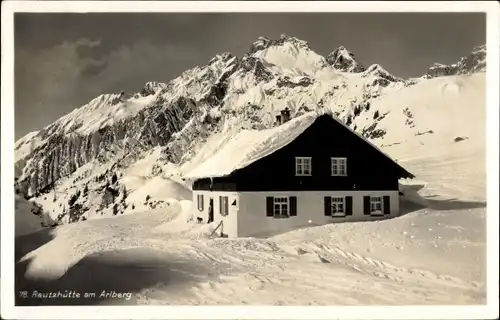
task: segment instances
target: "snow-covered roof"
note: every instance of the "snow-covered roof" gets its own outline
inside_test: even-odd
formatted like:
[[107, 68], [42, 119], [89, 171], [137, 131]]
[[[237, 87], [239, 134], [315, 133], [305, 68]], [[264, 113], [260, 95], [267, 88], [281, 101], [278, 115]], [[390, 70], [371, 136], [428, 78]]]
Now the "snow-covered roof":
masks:
[[[184, 175], [184, 179], [191, 179], [210, 178], [227, 176], [236, 170], [241, 169], [273, 153], [289, 144], [307, 129], [321, 115], [327, 114], [339, 123], [362, 139], [397, 164], [397, 163], [380, 149], [364, 137], [360, 135], [346, 125], [339, 119], [333, 115], [331, 111], [320, 110], [310, 112], [295, 118], [279, 126], [273, 128], [262, 130], [244, 130], [240, 132], [211, 157], [200, 165]], [[412, 177], [411, 173], [407, 173]]]

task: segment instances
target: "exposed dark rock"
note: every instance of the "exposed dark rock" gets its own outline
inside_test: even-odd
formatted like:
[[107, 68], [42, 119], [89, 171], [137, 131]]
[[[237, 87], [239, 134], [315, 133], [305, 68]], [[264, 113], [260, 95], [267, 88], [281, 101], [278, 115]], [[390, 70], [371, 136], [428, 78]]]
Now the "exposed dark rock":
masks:
[[455, 139], [454, 137], [454, 142], [458, 142], [463, 141], [468, 139], [468, 137], [456, 137]]
[[304, 76], [299, 79], [299, 81], [295, 82], [291, 80], [289, 76], [286, 76], [278, 78], [276, 84], [278, 88], [286, 87], [290, 88], [294, 88], [299, 86], [303, 87], [307, 87], [313, 84], [314, 80], [309, 77]]
[[364, 66], [357, 62], [353, 53], [347, 50], [344, 46], [341, 46], [328, 55], [326, 59], [329, 65], [336, 69], [340, 71], [347, 72], [357, 73], [365, 71]]
[[434, 133], [433, 130], [430, 130], [422, 132], [417, 132], [415, 135], [415, 136], [419, 136], [427, 134], [432, 134]]
[[241, 61], [240, 68], [246, 72], [253, 72], [257, 82], [267, 82], [271, 81], [274, 77], [272, 73], [266, 68], [263, 62], [260, 58], [249, 56], [245, 56]]
[[362, 130], [361, 135], [369, 139], [373, 139], [385, 137], [386, 131], [385, 129], [377, 129], [378, 122], [374, 122], [374, 123], [369, 126], [369, 127]]
[[474, 48], [471, 54], [461, 58], [457, 63], [448, 65], [436, 63], [433, 66], [432, 65], [424, 76], [426, 79], [438, 77], [447, 76], [466, 74], [470, 74], [478, 72], [482, 72], [486, 71], [486, 46], [485, 45]]

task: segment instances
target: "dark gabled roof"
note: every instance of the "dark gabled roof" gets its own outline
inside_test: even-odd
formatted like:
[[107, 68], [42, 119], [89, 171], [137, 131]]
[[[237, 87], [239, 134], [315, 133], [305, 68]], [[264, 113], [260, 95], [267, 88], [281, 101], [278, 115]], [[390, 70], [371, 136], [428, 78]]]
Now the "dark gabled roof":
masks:
[[358, 134], [329, 111], [313, 111], [292, 119], [284, 124], [273, 128], [262, 130], [242, 130], [211, 157], [193, 170], [184, 175], [184, 179], [191, 179], [210, 178], [228, 176], [233, 172], [243, 168], [281, 149], [293, 141], [315, 122], [319, 117], [329, 117], [336, 121], [372, 147], [392, 161], [401, 170], [401, 178], [412, 178], [416, 177], [402, 167], [383, 151], [364, 137]]

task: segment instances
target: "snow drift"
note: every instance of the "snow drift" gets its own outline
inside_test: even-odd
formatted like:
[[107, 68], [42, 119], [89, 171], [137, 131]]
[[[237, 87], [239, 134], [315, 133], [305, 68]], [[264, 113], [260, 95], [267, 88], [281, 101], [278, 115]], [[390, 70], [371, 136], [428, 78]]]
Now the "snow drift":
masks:
[[15, 235], [16, 237], [32, 233], [37, 231], [43, 228], [52, 226], [54, 222], [50, 217], [50, 216], [45, 213], [42, 208], [27, 200], [17, 195], [16, 194], [15, 201]]

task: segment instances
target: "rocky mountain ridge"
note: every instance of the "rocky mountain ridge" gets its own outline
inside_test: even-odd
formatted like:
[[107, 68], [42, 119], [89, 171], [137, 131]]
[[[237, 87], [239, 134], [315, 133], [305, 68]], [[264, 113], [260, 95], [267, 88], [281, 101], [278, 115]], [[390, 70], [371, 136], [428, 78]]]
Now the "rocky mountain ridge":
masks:
[[471, 53], [467, 56], [463, 57], [456, 63], [448, 65], [437, 63], [430, 67], [426, 74], [424, 76], [425, 79], [428, 79], [438, 77], [456, 75], [468, 74], [486, 71], [486, 45], [480, 45], [482, 46], [475, 47]]

